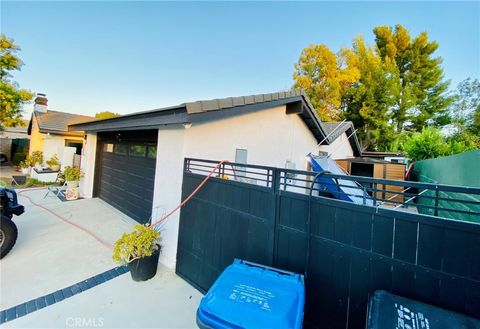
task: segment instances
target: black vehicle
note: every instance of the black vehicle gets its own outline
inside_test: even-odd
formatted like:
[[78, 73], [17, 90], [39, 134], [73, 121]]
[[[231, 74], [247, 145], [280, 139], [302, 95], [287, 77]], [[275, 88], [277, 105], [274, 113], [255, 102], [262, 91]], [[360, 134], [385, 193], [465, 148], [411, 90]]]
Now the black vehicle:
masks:
[[18, 216], [24, 213], [24, 206], [19, 204], [17, 200], [17, 195], [15, 191], [11, 189], [0, 187], [0, 212], [1, 216], [0, 223], [0, 259], [4, 257], [13, 247], [17, 239], [18, 231], [16, 226], [12, 219], [14, 215]]

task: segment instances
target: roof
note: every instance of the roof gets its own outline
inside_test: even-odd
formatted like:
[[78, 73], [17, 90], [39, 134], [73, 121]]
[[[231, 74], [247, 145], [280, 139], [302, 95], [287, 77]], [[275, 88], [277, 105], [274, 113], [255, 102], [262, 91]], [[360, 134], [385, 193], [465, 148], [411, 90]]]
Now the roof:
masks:
[[[183, 103], [178, 105], [125, 115], [118, 117], [69, 125], [70, 131], [106, 131], [151, 129], [166, 125], [178, 125], [182, 124], [206, 122], [236, 115], [254, 112], [279, 106], [286, 105], [288, 114], [298, 114], [302, 119], [320, 144], [330, 144], [343, 133], [328, 135], [327, 131], [332, 125], [322, 123], [308, 97], [302, 90], [291, 90], [282, 92], [223, 98]], [[360, 154], [360, 146], [355, 134], [354, 138], [348, 139], [356, 155]], [[353, 125], [350, 121], [344, 128], [353, 130]]]
[[403, 157], [405, 156], [401, 153], [397, 152], [391, 152], [373, 151], [363, 151], [361, 156], [375, 158], [394, 157]]
[[320, 124], [325, 133], [329, 144], [333, 143], [336, 139], [344, 133], [346, 133], [355, 155], [360, 155], [361, 153], [360, 143], [356, 134], [356, 131], [352, 122], [350, 121], [345, 121], [343, 122], [321, 122]]
[[28, 138], [27, 131], [27, 127], [26, 125], [24, 126], [8, 127], [4, 127], [4, 131], [0, 131], [0, 138], [21, 139], [26, 139]]
[[34, 111], [28, 127], [28, 133], [30, 136], [32, 127], [33, 116], [35, 116], [39, 129], [41, 133], [63, 134], [70, 135], [83, 135], [83, 132], [77, 131], [69, 131], [68, 126], [74, 124], [95, 120], [93, 117], [75, 114], [57, 111], [49, 110], [45, 112]]

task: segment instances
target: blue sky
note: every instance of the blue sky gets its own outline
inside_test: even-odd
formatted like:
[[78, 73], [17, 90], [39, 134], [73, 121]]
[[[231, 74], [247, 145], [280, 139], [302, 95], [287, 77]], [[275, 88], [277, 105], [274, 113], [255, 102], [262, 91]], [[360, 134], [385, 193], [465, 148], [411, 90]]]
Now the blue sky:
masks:
[[437, 55], [443, 57], [446, 78], [452, 80], [453, 86], [467, 77], [480, 78], [480, 2], [301, 2], [44, 2], [9, 2], [1, 1], [1, 32], [14, 39], [22, 49], [20, 55], [26, 65], [13, 76], [21, 87], [48, 94], [50, 108], [89, 115], [105, 110], [115, 111], [123, 114], [177, 104], [187, 101], [276, 91], [291, 88], [293, 67], [302, 49], [310, 44], [323, 43], [336, 51], [343, 46], [349, 46], [356, 35], [364, 35], [368, 42], [373, 43], [372, 30], [374, 26], [404, 24], [414, 36], [423, 31], [429, 32], [431, 39], [441, 43]]

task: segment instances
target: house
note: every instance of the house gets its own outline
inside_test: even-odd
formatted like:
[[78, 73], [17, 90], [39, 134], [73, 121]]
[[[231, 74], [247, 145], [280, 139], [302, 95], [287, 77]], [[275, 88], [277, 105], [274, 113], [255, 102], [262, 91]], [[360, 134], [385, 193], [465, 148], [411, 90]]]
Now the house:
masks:
[[[4, 130], [0, 132], [0, 163], [15, 161], [15, 154], [18, 153], [22, 154], [23, 150], [29, 146], [29, 137], [27, 133], [27, 126], [28, 122], [24, 122], [24, 126], [8, 127], [4, 127]], [[23, 160], [24, 156], [17, 157], [16, 162]]]
[[38, 94], [34, 101], [34, 110], [28, 126], [28, 133], [30, 140], [29, 154], [35, 151], [39, 151], [43, 152], [44, 161], [49, 160], [55, 153], [58, 157], [63, 167], [67, 166], [78, 165], [83, 145], [84, 133], [81, 131], [68, 131], [68, 125], [94, 120], [93, 117], [86, 116], [50, 110], [48, 108], [48, 100], [44, 94]]
[[[282, 92], [193, 102], [109, 119], [70, 125], [70, 131], [86, 131], [82, 159], [82, 170], [84, 174], [81, 189], [84, 197], [99, 197], [137, 221], [143, 223], [148, 222], [150, 216], [157, 219], [180, 204], [184, 157], [225, 160], [241, 163], [248, 163], [308, 170], [306, 155], [312, 152], [327, 152], [342, 158], [359, 156], [360, 147], [351, 123], [344, 124], [336, 131], [332, 125], [322, 124], [307, 96], [301, 91]], [[175, 267], [178, 232], [178, 212], [167, 221], [162, 234], [163, 251], [160, 259], [166, 266]], [[347, 133], [353, 134], [349, 139]]]

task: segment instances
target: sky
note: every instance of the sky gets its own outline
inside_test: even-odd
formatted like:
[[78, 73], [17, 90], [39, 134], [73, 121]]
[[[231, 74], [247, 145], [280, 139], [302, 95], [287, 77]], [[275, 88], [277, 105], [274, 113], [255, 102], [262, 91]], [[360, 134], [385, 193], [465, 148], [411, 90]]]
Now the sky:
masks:
[[[14, 39], [21, 48], [19, 55], [25, 64], [20, 72], [15, 72], [13, 78], [23, 88], [47, 94], [50, 109], [87, 115], [102, 111], [111, 111], [123, 114], [152, 109], [198, 100], [272, 92], [289, 89], [293, 83], [292, 74], [302, 49], [311, 44], [325, 44], [334, 51], [350, 46], [354, 36], [363, 35], [371, 45], [374, 40], [372, 29], [376, 26], [402, 24], [415, 36], [426, 30], [440, 46], [435, 55], [443, 57], [444, 77], [451, 82], [451, 87], [468, 77], [480, 78], [480, 2], [250, 2], [60, 2], [18, 2], [0, 1], [1, 32]], [[25, 108], [27, 117], [33, 106], [28, 104]]]

